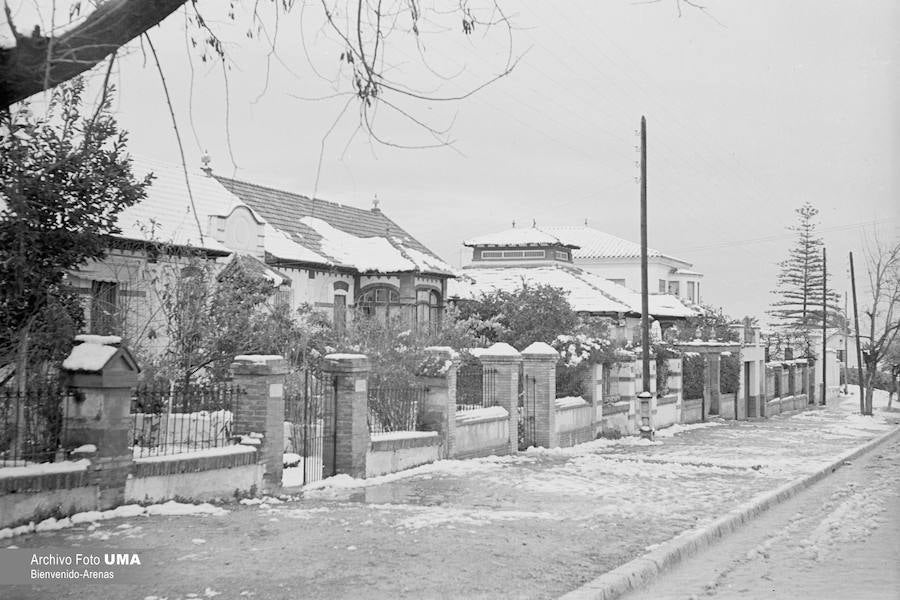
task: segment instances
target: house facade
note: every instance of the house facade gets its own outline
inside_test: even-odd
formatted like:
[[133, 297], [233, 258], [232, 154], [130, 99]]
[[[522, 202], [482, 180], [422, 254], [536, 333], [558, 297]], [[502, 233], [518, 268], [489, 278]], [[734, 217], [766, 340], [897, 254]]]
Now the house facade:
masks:
[[[515, 228], [467, 240], [463, 245], [472, 248], [472, 261], [464, 266], [460, 277], [450, 283], [449, 296], [460, 302], [497, 290], [514, 291], [524, 283], [550, 285], [567, 291], [570, 305], [579, 314], [607, 318], [613, 327], [616, 336], [623, 341], [635, 339], [640, 328], [641, 306], [641, 294], [577, 264], [574, 256], [581, 248], [573, 242], [550, 233], [544, 228]], [[677, 297], [667, 293], [651, 293], [649, 297], [649, 314], [664, 329], [677, 324], [696, 312]]]
[[301, 195], [213, 175], [208, 169], [189, 170], [186, 183], [183, 167], [145, 162], [135, 165], [136, 173], [151, 171], [156, 175], [145, 200], [119, 214], [121, 234], [112, 239], [108, 257], [68, 274], [68, 281], [83, 297], [88, 333], [122, 333], [139, 345], [164, 346], [164, 318], [159, 291], [161, 279], [183, 276], [199, 260], [215, 274], [241, 260], [241, 267], [272, 281], [277, 289], [272, 301], [286, 304], [293, 310], [307, 305], [326, 313], [340, 331], [354, 313], [384, 320], [397, 318], [412, 328], [439, 322], [447, 295], [447, 280], [453, 276], [453, 269], [375, 206], [368, 210], [310, 198]]
[[[634, 290], [641, 290], [641, 245], [586, 226], [541, 226], [540, 230], [559, 239], [563, 242], [577, 246], [572, 252], [573, 262], [584, 269]], [[700, 304], [702, 300], [701, 289], [702, 273], [694, 270], [691, 263], [648, 247], [648, 284], [651, 292], [672, 295], [691, 304]]]

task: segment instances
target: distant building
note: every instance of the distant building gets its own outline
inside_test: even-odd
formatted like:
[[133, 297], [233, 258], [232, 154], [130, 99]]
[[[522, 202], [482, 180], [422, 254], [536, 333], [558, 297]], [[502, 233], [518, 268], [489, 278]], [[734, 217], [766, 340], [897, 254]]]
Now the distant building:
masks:
[[[641, 245], [586, 226], [558, 226], [552, 227], [540, 226], [540, 230], [559, 239], [561, 242], [577, 246], [572, 252], [573, 262], [586, 270], [635, 290], [641, 290]], [[650, 292], [673, 295], [692, 304], [700, 304], [702, 300], [701, 290], [702, 273], [695, 271], [691, 263], [648, 247], [648, 283]]]
[[[520, 288], [523, 282], [549, 285], [569, 291], [568, 299], [574, 310], [583, 315], [606, 317], [617, 329], [617, 336], [622, 339], [633, 339], [640, 325], [641, 305], [640, 293], [576, 264], [575, 254], [581, 250], [580, 246], [568, 238], [558, 236], [544, 228], [514, 228], [464, 241], [464, 245], [473, 249], [472, 261], [463, 267], [462, 275], [449, 283], [448, 295], [458, 301], [465, 301], [495, 290], [511, 291]], [[652, 293], [649, 298], [649, 314], [665, 329], [696, 313], [675, 295], [665, 293]]]

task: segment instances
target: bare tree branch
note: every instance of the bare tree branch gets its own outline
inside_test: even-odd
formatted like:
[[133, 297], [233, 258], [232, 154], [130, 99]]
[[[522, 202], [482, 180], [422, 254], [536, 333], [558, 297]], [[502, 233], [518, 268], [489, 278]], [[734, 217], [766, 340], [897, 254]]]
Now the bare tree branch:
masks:
[[[0, 48], [0, 106], [4, 108], [86, 71], [98, 64], [120, 47], [162, 21], [187, 0], [108, 0], [101, 3], [80, 23], [58, 37], [51, 38], [36, 32], [31, 38], [15, 32], [17, 44], [11, 48]], [[12, 24], [10, 8], [5, 4], [6, 19]]]

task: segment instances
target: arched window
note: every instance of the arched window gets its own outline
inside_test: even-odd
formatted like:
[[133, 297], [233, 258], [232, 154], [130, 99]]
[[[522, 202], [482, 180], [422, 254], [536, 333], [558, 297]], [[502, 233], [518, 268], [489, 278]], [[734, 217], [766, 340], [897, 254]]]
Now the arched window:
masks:
[[376, 286], [367, 289], [360, 295], [357, 305], [363, 314], [370, 317], [375, 317], [384, 322], [393, 316], [400, 316], [400, 311], [399, 292], [394, 288], [387, 286]]
[[418, 289], [416, 293], [416, 311], [418, 323], [430, 323], [435, 326], [440, 322], [441, 310], [441, 298], [439, 292], [429, 289]]

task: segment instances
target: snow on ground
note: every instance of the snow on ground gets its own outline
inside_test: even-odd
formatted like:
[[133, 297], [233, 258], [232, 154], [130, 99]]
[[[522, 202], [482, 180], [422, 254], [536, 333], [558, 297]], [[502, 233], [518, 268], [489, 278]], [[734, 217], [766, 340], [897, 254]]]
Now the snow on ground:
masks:
[[37, 523], [32, 522], [18, 527], [0, 529], [0, 539], [5, 539], [28, 533], [53, 531], [69, 528], [75, 525], [86, 523], [92, 523], [117, 518], [160, 515], [175, 516], [187, 515], [208, 516], [222, 516], [229, 514], [227, 510], [207, 503], [199, 504], [189, 504], [172, 501], [146, 506], [134, 504], [123, 505], [111, 510], [101, 511], [88, 511], [75, 514], [69, 517], [58, 519], [52, 517]]

